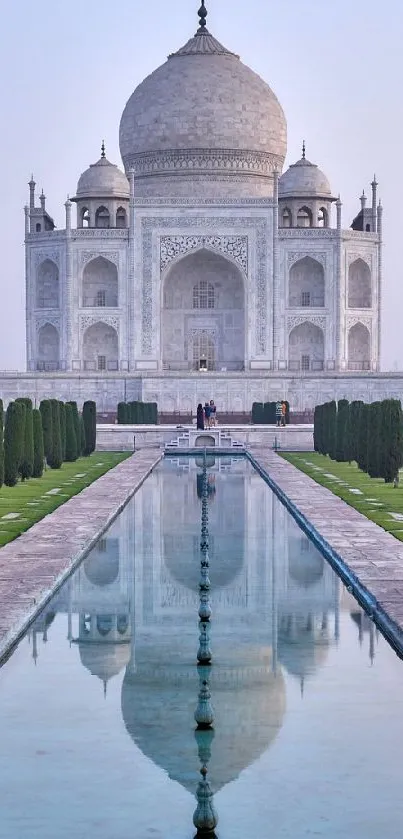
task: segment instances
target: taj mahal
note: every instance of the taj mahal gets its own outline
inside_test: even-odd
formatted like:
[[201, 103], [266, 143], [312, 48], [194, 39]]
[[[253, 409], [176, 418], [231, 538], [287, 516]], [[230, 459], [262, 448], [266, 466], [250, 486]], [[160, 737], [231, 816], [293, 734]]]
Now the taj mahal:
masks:
[[65, 230], [56, 229], [43, 193], [38, 196], [33, 176], [29, 184], [29, 203], [25, 208], [27, 373], [0, 379], [4, 396], [29, 391], [33, 397], [95, 398], [103, 410], [114, 408], [120, 399], [155, 400], [164, 411], [193, 408], [199, 399], [213, 394], [221, 409], [248, 412], [253, 401], [281, 397], [302, 411], [329, 397], [368, 398], [401, 392], [398, 378], [380, 373], [380, 313], [382, 274], [382, 211], [374, 176], [368, 200], [364, 192], [355, 218], [342, 227], [342, 201], [303, 143], [301, 157], [284, 171], [288, 129], [282, 107], [269, 85], [210, 33], [203, 1], [196, 33], [135, 89], [123, 110], [119, 131], [123, 170], [108, 160], [103, 143], [100, 158], [80, 175], [74, 196], [65, 203]]

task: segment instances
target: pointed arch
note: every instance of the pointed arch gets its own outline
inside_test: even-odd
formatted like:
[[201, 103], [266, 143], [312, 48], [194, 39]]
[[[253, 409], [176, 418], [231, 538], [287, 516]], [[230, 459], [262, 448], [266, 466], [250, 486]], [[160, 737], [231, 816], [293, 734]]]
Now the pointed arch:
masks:
[[97, 208], [95, 215], [95, 228], [105, 229], [110, 227], [110, 213], [106, 206], [101, 206]]
[[293, 328], [289, 335], [289, 369], [293, 370], [312, 371], [318, 371], [323, 369], [324, 363], [324, 334], [322, 329], [318, 326], [309, 321], [305, 321]]
[[57, 265], [52, 259], [46, 259], [40, 263], [37, 270], [36, 283], [36, 307], [40, 309], [58, 309], [60, 304], [59, 293], [59, 270]]
[[309, 256], [305, 256], [293, 264], [289, 273], [289, 307], [324, 307], [325, 303], [325, 280], [324, 269], [321, 263], [317, 260]]
[[313, 225], [313, 219], [312, 212], [310, 208], [306, 206], [303, 206], [298, 209], [297, 214], [297, 227], [307, 228], [311, 228]]
[[124, 207], [120, 206], [117, 210], [116, 215], [116, 228], [120, 229], [128, 227], [127, 226], [127, 215], [126, 210]]
[[60, 365], [60, 338], [58, 330], [52, 323], [46, 323], [38, 330], [37, 349], [37, 368], [39, 371], [50, 372], [58, 370]]
[[282, 210], [281, 217], [281, 226], [284, 228], [288, 228], [292, 227], [292, 213], [290, 208], [286, 207]]
[[101, 372], [106, 371], [116, 371], [119, 367], [119, 343], [117, 331], [110, 325], [102, 321], [98, 321], [87, 328], [83, 336], [83, 346], [82, 350], [85, 369]]
[[82, 288], [82, 305], [85, 307], [110, 307], [114, 308], [118, 306], [118, 271], [116, 265], [104, 256], [101, 255], [90, 260], [85, 266], [83, 271]]
[[350, 264], [348, 274], [348, 308], [371, 308], [372, 304], [372, 291], [371, 272], [367, 263], [361, 258], [357, 258]]
[[165, 369], [199, 369], [201, 356], [196, 359], [196, 353], [200, 351], [208, 360], [208, 369], [240, 370], [244, 368], [245, 346], [245, 290], [243, 273], [236, 262], [220, 252], [203, 246], [188, 252], [170, 263], [163, 278], [162, 287], [161, 325], [162, 343], [162, 362]]
[[348, 366], [350, 370], [369, 370], [371, 366], [371, 337], [368, 328], [359, 321], [350, 328], [348, 335]]

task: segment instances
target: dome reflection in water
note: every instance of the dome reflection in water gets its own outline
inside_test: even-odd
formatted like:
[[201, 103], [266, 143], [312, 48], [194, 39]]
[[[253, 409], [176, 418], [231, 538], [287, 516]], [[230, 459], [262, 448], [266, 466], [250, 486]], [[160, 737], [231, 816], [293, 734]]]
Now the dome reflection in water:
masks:
[[[165, 461], [150, 476], [138, 494], [49, 606], [49, 612], [66, 611], [68, 615], [68, 637], [78, 645], [82, 665], [103, 684], [106, 694], [108, 682], [124, 670], [121, 693], [121, 713], [128, 735], [147, 757], [192, 794], [197, 791], [201, 742], [195, 734], [194, 712], [200, 687], [195, 657], [198, 641], [201, 521], [203, 481], [201, 462], [185, 458]], [[295, 678], [309, 691], [309, 678], [323, 663], [338, 631], [338, 580], [252, 467], [243, 459], [208, 459], [207, 484], [209, 573], [211, 585], [213, 663], [208, 676], [214, 711], [214, 741], [209, 745], [208, 780], [214, 795], [234, 780], [272, 746], [282, 727], [287, 703], [285, 674]], [[78, 613], [78, 634], [73, 633], [74, 613]]]

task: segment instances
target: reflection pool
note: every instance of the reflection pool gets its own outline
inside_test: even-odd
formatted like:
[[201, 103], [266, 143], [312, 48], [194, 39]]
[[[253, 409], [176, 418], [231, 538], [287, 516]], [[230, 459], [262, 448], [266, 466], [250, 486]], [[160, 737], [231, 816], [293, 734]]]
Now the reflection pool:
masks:
[[197, 666], [203, 481], [202, 462], [191, 458], [164, 459], [64, 586], [57, 592], [0, 672], [0, 838], [7, 839], [189, 839], [196, 833], [193, 823], [201, 764], [206, 765], [218, 820], [216, 835], [222, 839], [301, 839], [305, 837], [372, 839], [402, 835], [403, 820], [401, 743], [403, 739], [403, 671], [401, 662], [251, 464], [243, 458], [207, 458], [208, 533], [212, 612], [210, 638], [213, 661], [207, 676], [215, 718], [213, 735], [195, 733], [194, 715], [201, 685]]

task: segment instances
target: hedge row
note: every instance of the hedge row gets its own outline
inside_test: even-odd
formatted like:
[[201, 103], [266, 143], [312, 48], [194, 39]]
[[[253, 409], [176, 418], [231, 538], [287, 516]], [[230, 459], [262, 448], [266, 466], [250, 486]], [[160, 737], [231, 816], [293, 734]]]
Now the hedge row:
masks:
[[[277, 420], [276, 413], [276, 401], [272, 402], [268, 402], [264, 403], [254, 402], [252, 406], [252, 424], [276, 424]], [[286, 401], [286, 424], [289, 424], [290, 416], [290, 409], [288, 401]]]
[[158, 407], [157, 403], [147, 403], [138, 401], [134, 401], [129, 403], [120, 402], [117, 407], [117, 418], [118, 424], [141, 425], [158, 425]]
[[8, 404], [5, 421], [2, 401], [0, 399], [0, 488], [3, 482], [8, 486], [14, 486], [20, 478], [23, 481], [33, 477], [37, 478], [42, 476], [45, 464], [54, 469], [59, 469], [64, 461], [73, 462], [83, 454], [87, 455], [94, 451], [96, 443], [96, 406], [94, 402], [85, 402], [83, 409], [83, 415], [79, 415], [76, 402], [64, 403], [54, 399], [41, 401], [39, 410], [33, 408], [31, 399], [19, 398]]
[[340, 462], [350, 462], [355, 461], [361, 470], [368, 473], [370, 477], [383, 478], [386, 483], [392, 483], [397, 478], [399, 470], [403, 463], [403, 416], [400, 400], [389, 399], [368, 404], [356, 400], [350, 403], [346, 400], [332, 401], [316, 407], [314, 417], [314, 447], [316, 451]]

